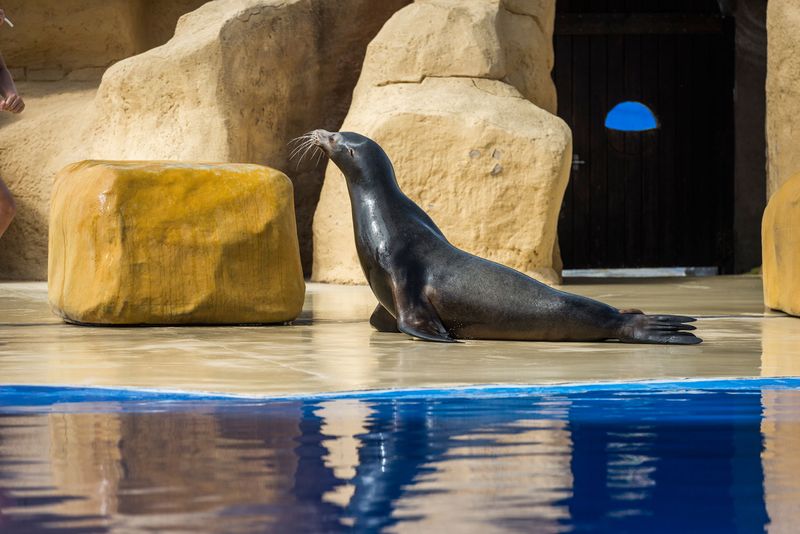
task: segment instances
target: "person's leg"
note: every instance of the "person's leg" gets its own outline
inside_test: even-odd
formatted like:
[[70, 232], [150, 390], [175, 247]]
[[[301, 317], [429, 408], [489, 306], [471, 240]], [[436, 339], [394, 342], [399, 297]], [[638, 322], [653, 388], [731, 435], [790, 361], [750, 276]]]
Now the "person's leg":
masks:
[[5, 233], [16, 213], [16, 206], [13, 197], [2, 179], [0, 177], [0, 238]]

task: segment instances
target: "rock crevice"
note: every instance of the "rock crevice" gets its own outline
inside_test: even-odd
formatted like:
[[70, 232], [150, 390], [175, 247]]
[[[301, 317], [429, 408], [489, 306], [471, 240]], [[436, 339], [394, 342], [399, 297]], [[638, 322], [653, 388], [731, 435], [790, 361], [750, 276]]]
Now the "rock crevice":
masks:
[[539, 31], [545, 34], [552, 32], [552, 28], [548, 28], [542, 21], [541, 18], [529, 13], [519, 12], [515, 11], [507, 6], [503, 4], [502, 8], [509, 13], [513, 15], [528, 17], [532, 19], [538, 27]]

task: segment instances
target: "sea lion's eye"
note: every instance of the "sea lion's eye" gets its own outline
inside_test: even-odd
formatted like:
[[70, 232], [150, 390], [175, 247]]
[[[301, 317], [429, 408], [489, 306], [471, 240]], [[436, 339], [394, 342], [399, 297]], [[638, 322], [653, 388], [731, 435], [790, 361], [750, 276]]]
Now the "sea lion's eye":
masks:
[[354, 157], [354, 150], [352, 148], [348, 148], [348, 151], [351, 157]]

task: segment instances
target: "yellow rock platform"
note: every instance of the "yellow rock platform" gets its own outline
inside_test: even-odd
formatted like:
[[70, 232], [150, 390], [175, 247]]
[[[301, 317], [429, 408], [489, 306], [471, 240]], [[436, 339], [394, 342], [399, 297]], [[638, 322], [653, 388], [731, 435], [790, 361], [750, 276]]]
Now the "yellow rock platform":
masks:
[[781, 186], [770, 199], [763, 218], [762, 227], [763, 278], [765, 303], [770, 308], [780, 310], [793, 315], [800, 316], [800, 174], [797, 174]]
[[68, 166], [57, 175], [52, 194], [49, 237], [49, 300], [54, 311], [69, 322], [97, 324], [210, 324], [277, 323], [293, 320], [300, 313], [305, 294], [294, 215], [292, 183], [282, 172], [256, 165], [149, 162], [85, 161]]

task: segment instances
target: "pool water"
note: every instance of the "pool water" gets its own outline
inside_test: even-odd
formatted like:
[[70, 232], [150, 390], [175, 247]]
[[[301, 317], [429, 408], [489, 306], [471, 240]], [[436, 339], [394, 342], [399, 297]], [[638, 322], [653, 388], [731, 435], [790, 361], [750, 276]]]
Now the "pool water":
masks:
[[800, 380], [738, 380], [723, 382], [399, 392], [286, 399], [251, 399], [135, 391], [0, 386], [0, 532], [337, 532], [341, 531], [444, 532], [730, 532], [793, 531], [800, 520]]

